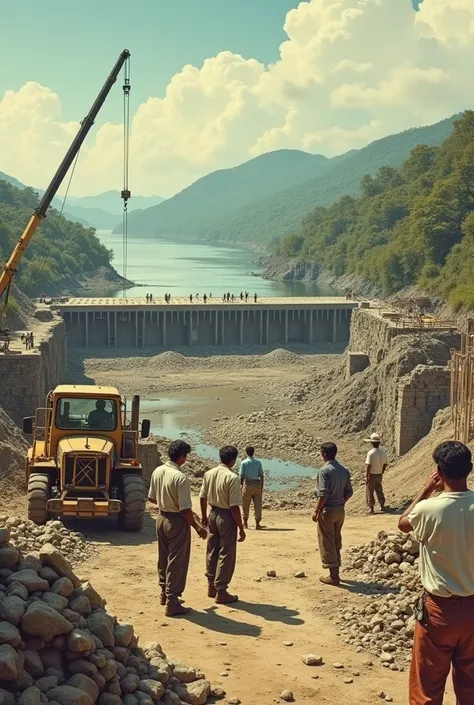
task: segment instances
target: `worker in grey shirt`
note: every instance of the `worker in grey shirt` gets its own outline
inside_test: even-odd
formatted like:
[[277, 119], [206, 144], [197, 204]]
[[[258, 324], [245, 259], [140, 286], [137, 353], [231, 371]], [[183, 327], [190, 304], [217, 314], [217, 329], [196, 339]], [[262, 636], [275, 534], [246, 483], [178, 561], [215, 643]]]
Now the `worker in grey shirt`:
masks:
[[337, 446], [333, 443], [324, 443], [321, 447], [321, 454], [326, 464], [318, 470], [317, 481], [317, 493], [318, 501], [312, 518], [318, 525], [318, 542], [323, 568], [329, 569], [330, 575], [320, 577], [321, 582], [328, 585], [338, 586], [340, 582], [341, 550], [342, 544], [342, 528], [345, 517], [345, 504], [353, 494], [350, 472], [336, 460]]

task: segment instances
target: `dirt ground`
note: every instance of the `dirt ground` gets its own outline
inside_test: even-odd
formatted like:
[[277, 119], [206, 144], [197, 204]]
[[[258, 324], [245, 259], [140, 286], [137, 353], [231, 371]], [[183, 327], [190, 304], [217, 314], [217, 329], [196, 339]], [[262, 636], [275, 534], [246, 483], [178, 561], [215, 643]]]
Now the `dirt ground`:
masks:
[[[98, 555], [81, 566], [79, 573], [88, 577], [108, 601], [108, 609], [122, 620], [133, 623], [143, 645], [150, 641], [159, 641], [169, 657], [175, 656], [202, 669], [211, 682], [224, 688], [228, 698], [239, 698], [243, 705], [272, 705], [286, 688], [293, 691], [296, 702], [327, 705], [348, 700], [354, 705], [382, 702], [380, 691], [392, 697], [395, 703], [407, 703], [407, 672], [392, 672], [382, 667], [374, 657], [345, 645], [330, 619], [337, 608], [367, 598], [358, 593], [360, 585], [348, 581], [339, 589], [322, 586], [317, 579], [321, 572], [316, 546], [316, 528], [307, 513], [267, 512], [264, 517], [265, 531], [258, 533], [250, 528], [245, 542], [239, 546], [238, 566], [231, 588], [242, 598], [233, 606], [216, 606], [206, 595], [206, 580], [204, 575], [205, 543], [193, 535], [192, 556], [185, 599], [194, 612], [183, 618], [166, 619], [158, 602], [159, 594], [156, 572], [156, 549], [153, 518], [149, 514], [143, 532], [137, 536], [120, 534], [106, 527], [81, 523], [79, 528], [91, 539], [101, 544]], [[396, 521], [394, 516], [377, 515], [372, 518], [348, 517], [344, 532], [345, 546], [370, 541], [379, 530], [394, 528]], [[324, 657], [324, 666], [310, 667], [303, 664], [302, 657], [310, 652]], [[293, 575], [302, 569], [308, 577], [297, 579]], [[265, 577], [268, 570], [276, 570], [277, 578]], [[448, 696], [444, 705], [455, 705], [452, 697]], [[344, 668], [336, 669], [333, 664], [342, 663]]]

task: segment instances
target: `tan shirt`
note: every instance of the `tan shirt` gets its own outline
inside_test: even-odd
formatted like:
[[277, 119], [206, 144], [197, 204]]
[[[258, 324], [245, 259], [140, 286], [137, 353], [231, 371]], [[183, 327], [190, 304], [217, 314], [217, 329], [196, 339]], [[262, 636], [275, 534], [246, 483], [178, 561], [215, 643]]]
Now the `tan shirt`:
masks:
[[438, 496], [419, 502], [408, 516], [415, 537], [420, 543], [420, 572], [422, 584], [427, 592], [438, 597], [460, 596], [464, 597], [474, 595], [474, 491], [465, 492], [443, 492]]
[[156, 501], [159, 510], [172, 513], [177, 513], [192, 508], [192, 504], [190, 486], [189, 480], [186, 476], [175, 463], [170, 460], [163, 465], [155, 469], [151, 477], [149, 492], [149, 499]]
[[217, 467], [208, 471], [204, 474], [200, 497], [206, 499], [210, 506], [227, 509], [236, 506], [242, 506], [242, 496], [240, 480], [239, 476], [233, 472], [225, 465], [219, 464]]

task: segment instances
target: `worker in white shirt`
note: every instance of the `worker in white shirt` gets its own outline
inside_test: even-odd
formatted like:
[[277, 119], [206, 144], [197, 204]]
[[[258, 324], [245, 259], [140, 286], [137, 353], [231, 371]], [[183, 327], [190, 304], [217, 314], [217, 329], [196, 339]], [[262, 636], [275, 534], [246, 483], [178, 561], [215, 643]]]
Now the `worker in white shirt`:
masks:
[[381, 443], [381, 436], [377, 433], [373, 433], [366, 441], [372, 444], [372, 449], [368, 451], [366, 458], [366, 472], [367, 502], [370, 514], [375, 514], [375, 493], [380, 506], [381, 511], [384, 511], [385, 505], [385, 498], [383, 488], [383, 476], [386, 470], [388, 463], [388, 457], [386, 451], [380, 447]]

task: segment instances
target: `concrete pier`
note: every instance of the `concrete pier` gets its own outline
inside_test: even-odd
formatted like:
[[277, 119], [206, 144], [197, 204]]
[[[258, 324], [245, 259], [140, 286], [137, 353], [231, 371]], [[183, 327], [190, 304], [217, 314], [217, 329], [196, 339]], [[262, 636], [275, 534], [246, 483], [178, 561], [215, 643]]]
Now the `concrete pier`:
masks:
[[316, 344], [320, 342], [349, 342], [351, 312], [359, 306], [357, 302], [340, 297], [311, 297], [305, 298], [261, 298], [256, 302], [237, 299], [233, 302], [225, 303], [219, 299], [208, 299], [206, 303], [200, 298], [191, 302], [184, 298], [171, 299], [170, 304], [159, 298], [150, 303], [144, 298], [71, 298], [65, 303], [58, 304], [57, 308], [65, 321], [69, 347], [158, 348], [169, 350], [177, 347], [258, 345], [275, 346], [299, 343]]

